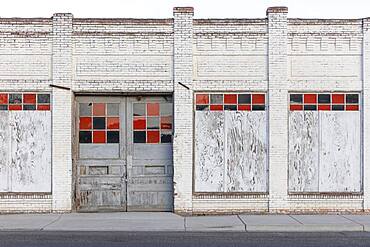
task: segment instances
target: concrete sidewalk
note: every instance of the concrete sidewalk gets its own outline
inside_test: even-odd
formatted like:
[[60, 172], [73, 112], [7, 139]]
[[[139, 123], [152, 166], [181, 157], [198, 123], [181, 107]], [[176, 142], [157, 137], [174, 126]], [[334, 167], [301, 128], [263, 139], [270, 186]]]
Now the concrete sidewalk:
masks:
[[224, 231], [255, 232], [259, 231], [288, 232], [302, 232], [307, 231], [311, 232], [328, 231], [334, 232], [349, 231], [370, 231], [370, 215], [240, 215], [218, 216], [194, 216], [184, 217], [171, 213], [141, 213], [137, 212], [123, 213], [82, 213], [60, 214], [32, 214], [0, 215], [0, 231]]

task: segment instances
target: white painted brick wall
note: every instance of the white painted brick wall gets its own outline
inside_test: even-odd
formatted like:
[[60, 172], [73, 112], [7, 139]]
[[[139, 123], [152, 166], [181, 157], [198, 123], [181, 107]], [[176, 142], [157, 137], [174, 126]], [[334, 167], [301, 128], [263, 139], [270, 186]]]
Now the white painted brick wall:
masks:
[[[367, 164], [370, 142], [369, 134], [370, 84], [370, 44], [369, 19], [341, 20], [287, 19], [287, 10], [283, 8], [270, 8], [266, 18], [256, 19], [193, 19], [193, 8], [174, 8], [173, 19], [73, 19], [71, 14], [56, 14], [51, 18], [38, 18], [30, 19], [20, 18], [0, 19], [0, 86], [3, 91], [28, 91], [53, 92], [53, 194], [48, 198], [32, 198], [26, 197], [8, 198], [0, 197], [0, 212], [33, 211], [71, 211], [73, 202], [72, 165], [73, 93], [174, 93], [174, 176], [175, 188], [174, 203], [175, 211], [180, 213], [253, 212], [302, 212], [349, 211], [370, 210], [370, 169]], [[289, 91], [362, 91], [364, 98], [364, 194], [357, 196], [326, 196], [320, 195], [301, 197], [287, 195], [287, 144], [288, 132], [287, 119]], [[248, 197], [226, 196], [203, 198], [193, 196], [193, 94], [200, 91], [258, 91], [267, 92], [269, 105], [269, 195]], [[50, 84], [67, 87], [73, 90], [50, 88]], [[188, 89], [178, 83], [184, 84]]]

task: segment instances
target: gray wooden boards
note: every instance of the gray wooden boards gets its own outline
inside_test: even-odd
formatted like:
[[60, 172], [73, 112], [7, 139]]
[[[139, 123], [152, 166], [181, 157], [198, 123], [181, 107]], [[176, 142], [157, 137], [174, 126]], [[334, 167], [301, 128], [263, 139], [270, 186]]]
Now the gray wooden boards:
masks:
[[289, 113], [289, 192], [360, 192], [362, 182], [361, 177], [361, 150], [360, 121], [360, 112], [308, 112], [294, 111]]
[[266, 112], [248, 112], [226, 111], [222, 112], [204, 111], [196, 111], [195, 118], [195, 192], [266, 192], [267, 188], [267, 156], [266, 129]]
[[0, 192], [51, 192], [51, 111], [15, 111], [13, 112], [0, 112]]

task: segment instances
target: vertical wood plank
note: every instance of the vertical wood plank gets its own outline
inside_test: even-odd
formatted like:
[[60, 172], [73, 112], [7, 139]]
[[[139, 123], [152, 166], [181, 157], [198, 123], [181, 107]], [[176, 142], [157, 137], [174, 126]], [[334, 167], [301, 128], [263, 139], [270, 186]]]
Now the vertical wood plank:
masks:
[[297, 111], [293, 111], [289, 113], [289, 164], [288, 168], [289, 190], [291, 192], [318, 192], [319, 163], [318, 152], [319, 133], [318, 112], [310, 111], [305, 112]]
[[9, 191], [9, 158], [9, 151], [10, 153], [9, 146], [9, 112], [3, 111], [5, 112], [0, 112], [0, 192], [5, 192]]
[[51, 192], [51, 112], [47, 111], [42, 112], [36, 111], [22, 111], [18, 112], [10, 112], [11, 142], [11, 158], [10, 163], [12, 171], [12, 186], [11, 190], [14, 192]]
[[195, 183], [195, 192], [224, 192], [224, 112], [196, 111], [195, 116]]
[[320, 112], [320, 132], [321, 136], [320, 163], [320, 175], [319, 192], [361, 192], [361, 152], [360, 147], [361, 143], [360, 138], [360, 112]]
[[226, 169], [226, 192], [266, 192], [267, 188], [267, 167], [266, 156], [267, 152], [266, 141], [266, 112], [242, 112], [226, 111], [225, 114], [226, 153], [225, 151]]

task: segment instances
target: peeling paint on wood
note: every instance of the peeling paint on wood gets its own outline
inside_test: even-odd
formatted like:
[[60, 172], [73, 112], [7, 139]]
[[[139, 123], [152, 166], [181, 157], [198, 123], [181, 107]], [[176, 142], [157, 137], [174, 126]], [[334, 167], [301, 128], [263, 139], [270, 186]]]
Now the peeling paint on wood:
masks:
[[317, 192], [319, 187], [318, 181], [319, 161], [319, 137], [318, 132], [319, 134], [318, 112], [310, 111], [305, 112], [297, 111], [289, 112], [289, 172], [288, 170], [289, 178], [289, 192]]
[[195, 192], [223, 192], [224, 190], [224, 146], [224, 112], [196, 111], [195, 116]]
[[266, 192], [267, 188], [267, 171], [266, 156], [267, 152], [266, 141], [266, 112], [243, 112], [225, 111], [226, 150], [225, 154], [226, 166], [226, 192]]
[[17, 192], [51, 192], [51, 112], [47, 111], [41, 112], [29, 112], [24, 111], [20, 112], [10, 112], [11, 140], [11, 157], [12, 177], [12, 191]]
[[0, 192], [8, 192], [10, 188], [9, 179], [9, 174], [10, 170], [9, 163], [9, 143], [10, 139], [9, 135], [10, 131], [9, 126], [9, 112], [0, 112]]
[[361, 175], [360, 142], [360, 112], [320, 112], [320, 135], [322, 144], [320, 150], [320, 179], [319, 192], [361, 192]]
[[18, 192], [51, 192], [51, 114], [49, 111], [41, 112], [29, 111], [31, 112], [22, 111], [18, 112], [6, 112], [0, 114], [0, 133], [1, 149], [0, 154], [1, 158], [0, 165], [0, 178], [8, 177], [6, 188], [4, 185], [5, 182], [0, 182], [0, 187], [1, 191]]

